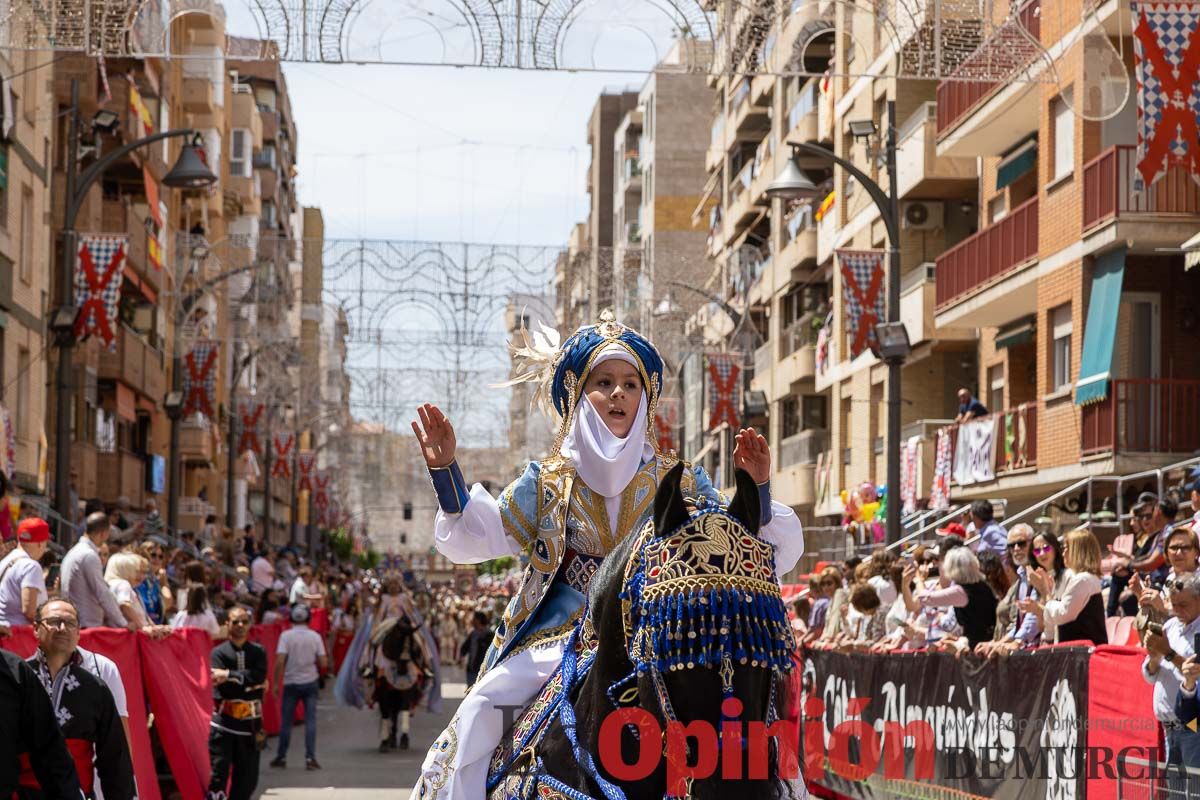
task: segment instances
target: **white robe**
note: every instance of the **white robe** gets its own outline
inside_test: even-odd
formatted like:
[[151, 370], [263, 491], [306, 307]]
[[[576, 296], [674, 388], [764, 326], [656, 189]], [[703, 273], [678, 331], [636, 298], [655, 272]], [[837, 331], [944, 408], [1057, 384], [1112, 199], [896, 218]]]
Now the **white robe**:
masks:
[[[516, 653], [490, 669], [463, 700], [448, 727], [433, 744], [422, 766], [422, 775], [412, 793], [413, 800], [480, 800], [485, 797], [489, 762], [508, 726], [532, 701], [562, 660], [562, 644], [558, 642]], [[438, 551], [455, 563], [473, 564], [523, 552], [517, 542], [505, 533], [497, 501], [478, 483], [471, 488], [470, 499], [461, 514], [437, 513], [434, 540]], [[775, 547], [776, 574], [781, 576], [792, 570], [804, 551], [802, 526], [791, 507], [773, 501], [771, 521], [760, 530], [760, 537]], [[619, 516], [610, 509], [609, 518], [614, 527]]]

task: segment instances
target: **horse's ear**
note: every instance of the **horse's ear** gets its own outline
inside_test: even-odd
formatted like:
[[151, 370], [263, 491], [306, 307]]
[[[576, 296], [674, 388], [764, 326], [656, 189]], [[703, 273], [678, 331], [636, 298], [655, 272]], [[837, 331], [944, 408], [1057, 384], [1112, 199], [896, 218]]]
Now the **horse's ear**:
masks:
[[735, 473], [736, 493], [727, 510], [729, 514], [740, 522], [753, 533], [757, 533], [761, 524], [761, 508], [759, 488], [749, 473], [742, 469], [736, 469]]
[[672, 531], [687, 523], [690, 519], [681, 489], [681, 483], [684, 467], [681, 461], [667, 473], [660, 483], [656, 492], [654, 504], [654, 513], [655, 533], [660, 536]]

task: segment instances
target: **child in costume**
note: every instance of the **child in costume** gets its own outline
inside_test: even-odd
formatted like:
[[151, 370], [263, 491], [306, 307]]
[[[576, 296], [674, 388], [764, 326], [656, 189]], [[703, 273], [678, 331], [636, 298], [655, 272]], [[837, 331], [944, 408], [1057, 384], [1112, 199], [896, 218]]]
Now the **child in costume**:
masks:
[[[413, 427], [428, 465], [440, 507], [435, 526], [435, 547], [455, 563], [477, 563], [512, 554], [526, 553], [528, 561], [519, 589], [506, 608], [477, 680], [448, 726], [429, 751], [412, 796], [418, 800], [479, 800], [484, 797], [488, 765], [508, 722], [528, 706], [561, 661], [567, 636], [582, 614], [590, 581], [605, 556], [649, 519], [659, 482], [679, 460], [657, 448], [653, 422], [662, 382], [663, 361], [654, 346], [637, 332], [620, 324], [606, 310], [598, 324], [583, 326], [558, 348], [557, 334], [546, 328], [515, 355], [526, 363], [526, 372], [516, 380], [538, 382], [536, 395], [549, 400], [560, 422], [548, 459], [534, 462], [495, 500], [479, 483], [470, 488], [454, 459], [455, 437], [449, 421], [434, 405], [423, 406]], [[804, 551], [800, 521], [788, 506], [769, 502], [770, 451], [764, 438], [751, 429], [739, 431], [733, 460], [759, 483], [763, 512], [761, 538], [774, 546], [777, 575], [790, 571]], [[688, 496], [720, 500], [706, 473], [699, 467], [685, 470], [683, 488]]]

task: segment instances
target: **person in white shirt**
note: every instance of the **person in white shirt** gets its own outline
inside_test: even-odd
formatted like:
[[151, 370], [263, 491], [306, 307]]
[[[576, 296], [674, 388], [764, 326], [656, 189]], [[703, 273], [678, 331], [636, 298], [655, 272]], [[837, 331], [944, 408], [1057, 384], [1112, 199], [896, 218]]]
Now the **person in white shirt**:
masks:
[[49, 547], [49, 526], [43, 519], [32, 517], [21, 521], [17, 535], [17, 547], [0, 561], [0, 626], [33, 625], [38, 606], [48, 598], [40, 560]]
[[[1200, 759], [1200, 736], [1182, 724], [1176, 713], [1176, 704], [1184, 679], [1181, 669], [1188, 658], [1196, 655], [1193, 645], [1195, 635], [1200, 632], [1200, 573], [1190, 573], [1173, 582], [1169, 589], [1173, 616], [1162, 625], [1162, 634], [1148, 633], [1143, 644], [1148, 654], [1142, 665], [1142, 673], [1145, 680], [1153, 686], [1153, 711], [1163, 728], [1167, 763], [1172, 764], [1187, 764], [1193, 767]], [[1168, 775], [1168, 784], [1178, 791], [1183, 779]]]
[[298, 603], [315, 604], [321, 603], [325, 597], [320, 593], [318, 583], [314, 580], [312, 566], [304, 565], [300, 569], [298, 574], [290, 589], [289, 602], [294, 605]]
[[[291, 612], [292, 627], [281, 634], [277, 647], [277, 655], [272, 686], [283, 686], [282, 719], [289, 722], [294, 719], [296, 704], [303, 703], [305, 715], [306, 770], [321, 769], [315, 757], [318, 694], [320, 673], [327, 668], [326, 648], [322, 637], [308, 627], [310, 611], [308, 606], [302, 603], [294, 606]], [[291, 733], [291, 724], [284, 724], [280, 730], [277, 754], [270, 767], [285, 768]]]
[[272, 587], [275, 581], [275, 567], [265, 555], [261, 553], [253, 561], [250, 566], [251, 581], [250, 586], [252, 592], [258, 594], [267, 589]]
[[188, 586], [187, 596], [187, 606], [173, 617], [170, 627], [174, 629], [187, 628], [199, 628], [205, 630], [214, 638], [221, 638], [221, 628], [209, 604], [206, 589], [203, 584], [192, 584]]

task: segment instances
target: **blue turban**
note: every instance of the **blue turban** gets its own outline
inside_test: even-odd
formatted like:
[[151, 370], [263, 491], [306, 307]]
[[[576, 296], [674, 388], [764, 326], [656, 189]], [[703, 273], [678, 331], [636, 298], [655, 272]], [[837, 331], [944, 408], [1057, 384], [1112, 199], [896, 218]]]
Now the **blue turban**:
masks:
[[568, 422], [574, 411], [574, 405], [578, 402], [596, 356], [609, 344], [616, 344], [628, 350], [641, 376], [647, 395], [647, 402], [651, 415], [657, 403], [662, 384], [663, 362], [656, 348], [638, 332], [617, 322], [610, 311], [604, 311], [598, 324], [583, 326], [564, 342], [561, 348], [562, 354], [555, 367], [551, 395], [554, 406], [562, 419]]

